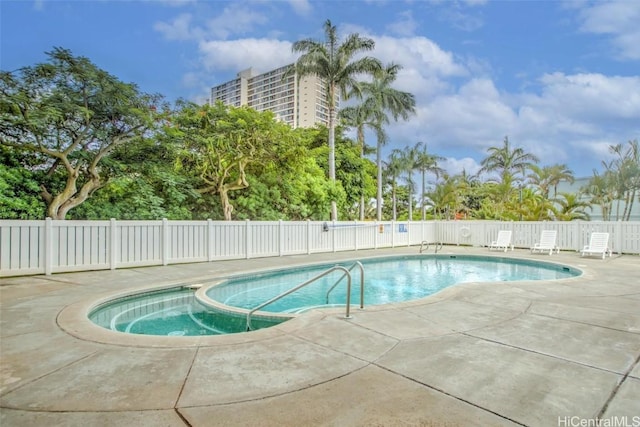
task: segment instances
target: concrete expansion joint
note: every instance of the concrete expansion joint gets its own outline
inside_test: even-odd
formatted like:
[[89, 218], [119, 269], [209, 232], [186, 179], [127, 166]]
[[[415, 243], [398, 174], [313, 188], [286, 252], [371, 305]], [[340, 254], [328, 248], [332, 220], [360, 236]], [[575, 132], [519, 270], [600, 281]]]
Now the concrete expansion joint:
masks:
[[616, 328], [612, 327], [589, 322], [559, 317], [546, 314], [533, 313], [529, 313], [529, 315], [543, 318], [547, 318], [561, 321], [565, 322], [569, 322], [582, 325], [614, 331], [619, 332], [635, 334], [640, 334], [640, 329], [630, 330], [632, 329], [626, 329]]
[[367, 364], [340, 375], [331, 378], [326, 380], [310, 384], [297, 388], [278, 393], [266, 394], [259, 397], [236, 400], [210, 404], [199, 404], [193, 405], [175, 406], [173, 410], [183, 410], [193, 408], [216, 407], [221, 407], [252, 402], [258, 402], [279, 397], [293, 395], [303, 391], [308, 390], [340, 380], [349, 376], [366, 368], [375, 364], [369, 363]]
[[[590, 364], [579, 362], [578, 361], [556, 356], [556, 355], [551, 354], [522, 347], [487, 338], [481, 336], [477, 336], [466, 332], [462, 332], [461, 335], [467, 336], [472, 338], [499, 345], [518, 350], [524, 351], [529, 353], [543, 356], [584, 367], [610, 373], [621, 377], [625, 375], [619, 372]], [[635, 366], [634, 362], [631, 367]]]
[[180, 408], [176, 408], [178, 407], [174, 408], [174, 411], [181, 421], [188, 427], [194, 427], [180, 411]]
[[[0, 397], [4, 397], [13, 393], [19, 390], [24, 387], [29, 385], [41, 379], [72, 366], [77, 364], [83, 361], [93, 357], [101, 351], [94, 351], [86, 355], [79, 358], [50, 371], [38, 376], [35, 376], [26, 381], [15, 388], [3, 393], [0, 393]], [[10, 408], [11, 407], [2, 405], [2, 407]], [[12, 409], [25, 409], [23, 408], [11, 408]]]
[[627, 370], [621, 378], [613, 389], [609, 397], [599, 412], [597, 416], [598, 419], [602, 418], [611, 402], [617, 394], [620, 388], [630, 375], [633, 370], [640, 362], [640, 352], [636, 359]]
[[487, 408], [479, 404], [446, 391], [443, 389], [402, 374], [391, 369], [374, 363], [375, 366], [401, 378], [420, 385], [441, 394], [456, 400], [467, 404], [491, 414], [520, 426], [528, 427], [527, 425], [517, 421], [502, 414]]
[[[193, 351], [193, 356], [189, 364], [189, 367], [183, 381], [174, 404], [174, 409], [177, 412], [178, 403], [180, 400], [183, 394], [185, 387], [193, 368], [199, 352], [199, 348], [196, 348], [194, 352]], [[181, 416], [179, 413], [177, 415]]]

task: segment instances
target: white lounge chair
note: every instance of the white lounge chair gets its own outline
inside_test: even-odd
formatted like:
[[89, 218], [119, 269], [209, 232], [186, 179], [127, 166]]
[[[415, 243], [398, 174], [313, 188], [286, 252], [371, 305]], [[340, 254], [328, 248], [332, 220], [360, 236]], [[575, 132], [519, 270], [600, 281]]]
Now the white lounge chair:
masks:
[[531, 248], [531, 253], [538, 252], [549, 252], [549, 256], [553, 254], [554, 250], [559, 254], [559, 249], [556, 245], [557, 231], [555, 230], [544, 230], [541, 232], [540, 241], [534, 244]]
[[590, 255], [597, 255], [602, 257], [604, 260], [607, 254], [611, 257], [611, 251], [608, 246], [609, 233], [603, 232], [592, 232], [589, 243], [588, 245], [585, 245], [581, 252], [581, 256]]
[[498, 250], [502, 250], [506, 253], [510, 246], [513, 251], [513, 245], [511, 244], [512, 230], [500, 230], [497, 237], [495, 241], [492, 242], [489, 246], [489, 250], [495, 249]]

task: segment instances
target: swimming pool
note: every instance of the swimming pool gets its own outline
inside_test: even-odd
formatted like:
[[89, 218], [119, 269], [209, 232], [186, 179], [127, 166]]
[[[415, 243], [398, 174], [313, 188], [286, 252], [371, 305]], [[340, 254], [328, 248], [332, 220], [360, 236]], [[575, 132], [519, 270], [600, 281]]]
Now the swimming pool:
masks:
[[[318, 275], [337, 264], [323, 264], [312, 266], [237, 276], [221, 282], [203, 283], [203, 289], [196, 296], [193, 289], [182, 287], [136, 295], [109, 302], [98, 307], [90, 313], [90, 320], [106, 328], [123, 332], [154, 335], [213, 335], [246, 331], [246, 313], [268, 300]], [[456, 255], [421, 255], [413, 256], [374, 258], [360, 261], [364, 268], [364, 306], [377, 305], [420, 299], [458, 283], [533, 280], [554, 280], [578, 276], [582, 272], [573, 268], [552, 263], [490, 256]], [[310, 309], [327, 307], [344, 306], [347, 296], [343, 270], [336, 271], [263, 308], [251, 321], [252, 329], [269, 327]], [[351, 304], [360, 304], [360, 270], [355, 268], [351, 271], [352, 279]], [[345, 267], [353, 267], [353, 261], [339, 264]]]
[[[110, 330], [133, 334], [171, 336], [186, 336], [219, 335], [246, 331], [246, 315], [232, 311], [212, 309], [203, 305], [196, 299], [194, 287], [186, 286], [171, 288], [145, 292], [112, 300], [93, 309], [89, 315], [89, 319], [96, 324]], [[252, 321], [253, 329], [259, 329], [272, 326], [289, 319], [291, 317], [273, 316], [256, 316]]]
[[[407, 301], [422, 298], [459, 283], [529, 280], [553, 280], [571, 277], [579, 274], [577, 270], [551, 263], [505, 258], [458, 255], [444, 256], [410, 256], [365, 260], [361, 261], [365, 272], [364, 304], [368, 306]], [[319, 266], [291, 269], [237, 277], [207, 289], [206, 296], [222, 304], [243, 309], [251, 309], [297, 285], [310, 279], [333, 266], [325, 263]], [[346, 286], [340, 284], [326, 296], [329, 290], [344, 273], [337, 271], [265, 307], [260, 310], [281, 313], [299, 313], [310, 309], [331, 305], [344, 305], [346, 300]], [[351, 302], [360, 302], [359, 269], [353, 269], [351, 273], [353, 279]], [[344, 266], [351, 266], [347, 261]]]

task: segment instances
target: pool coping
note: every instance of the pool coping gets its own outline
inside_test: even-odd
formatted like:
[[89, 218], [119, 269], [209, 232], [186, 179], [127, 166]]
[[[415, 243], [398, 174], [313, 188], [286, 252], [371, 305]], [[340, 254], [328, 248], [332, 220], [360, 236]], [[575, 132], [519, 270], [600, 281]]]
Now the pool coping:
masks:
[[[250, 311], [222, 304], [204, 295], [209, 288], [238, 277], [282, 271], [293, 268], [302, 268], [327, 265], [331, 263], [310, 263], [284, 268], [267, 268], [225, 277], [200, 278], [187, 283], [183, 281], [167, 284], [109, 292], [71, 304], [62, 309], [56, 319], [58, 326], [63, 330], [76, 338], [93, 342], [122, 346], [161, 348], [202, 347], [267, 340], [284, 335], [308, 323], [315, 316], [339, 315], [346, 310], [342, 307], [315, 309], [299, 314], [280, 315], [269, 312], [257, 312], [256, 316], [267, 317], [288, 317], [287, 321], [267, 328], [230, 334], [199, 336], [168, 336], [131, 334], [107, 329], [92, 322], [89, 318], [90, 313], [98, 307], [113, 300], [141, 293], [158, 291], [204, 283], [196, 292], [196, 298], [215, 308], [245, 315]], [[362, 260], [380, 260], [407, 257], [430, 257], [443, 258], [455, 256], [463, 256], [471, 258], [494, 258], [529, 262], [573, 268], [581, 273], [577, 276], [551, 280], [551, 282], [562, 282], [580, 278], [585, 272], [580, 268], [548, 260], [510, 257], [504, 254], [490, 254], [481, 255], [477, 254], [425, 254], [377, 255], [357, 259]], [[367, 311], [398, 309], [433, 303], [448, 298], [449, 294], [454, 295], [463, 290], [456, 288], [472, 287], [480, 284], [505, 282], [467, 282], [452, 285], [425, 297], [413, 300], [365, 307]], [[538, 280], [507, 281], [507, 284], [524, 284]], [[355, 260], [345, 259], [343, 263], [355, 262]], [[352, 306], [352, 311], [360, 310]]]
[[[518, 249], [508, 256], [569, 265], [583, 271], [581, 276], [549, 282], [462, 283], [423, 299], [355, 310], [352, 319], [344, 319], [344, 311], [315, 310], [276, 326], [247, 333], [197, 338], [186, 345], [185, 337], [154, 337], [153, 342], [141, 342], [137, 335], [124, 342], [99, 326], [90, 327], [105, 341], [78, 339], [92, 323], [84, 317], [94, 302], [112, 295], [150, 287], [167, 287], [216, 275], [227, 276], [236, 272], [261, 271], [283, 265], [297, 265], [388, 254], [415, 254], [414, 248], [249, 260], [0, 279], [1, 334], [0, 417], [1, 425], [90, 425], [98, 422], [110, 425], [136, 424], [184, 426], [231, 425], [304, 425], [552, 425], [567, 416], [582, 419], [636, 416], [640, 382], [640, 265], [638, 256], [616, 256], [606, 259], [582, 258], [574, 251], [545, 256]], [[486, 248], [445, 247], [445, 252], [505, 256], [487, 252]]]

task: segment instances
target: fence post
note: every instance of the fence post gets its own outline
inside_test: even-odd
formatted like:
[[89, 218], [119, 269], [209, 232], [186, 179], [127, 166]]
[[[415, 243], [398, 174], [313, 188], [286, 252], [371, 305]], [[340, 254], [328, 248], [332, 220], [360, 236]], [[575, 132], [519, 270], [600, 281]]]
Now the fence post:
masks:
[[162, 246], [161, 250], [162, 256], [162, 265], [168, 265], [169, 253], [169, 228], [168, 221], [165, 217], [162, 220]]
[[283, 221], [280, 219], [278, 222], [279, 248], [278, 253], [279, 257], [283, 257], [284, 236], [283, 227]]
[[115, 270], [117, 267], [117, 256], [118, 252], [117, 229], [116, 219], [111, 217], [110, 222], [110, 237], [109, 241], [110, 247], [109, 255], [110, 267], [111, 270]]
[[207, 219], [207, 258], [209, 262], [213, 261], [214, 248], [214, 242], [213, 223], [211, 219]]
[[358, 231], [357, 233], [358, 227], [358, 221], [356, 220], [354, 220], [354, 224], [353, 228], [354, 232], [354, 250], [357, 251], [358, 249]]
[[391, 222], [391, 247], [394, 248], [395, 246], [395, 222], [393, 219]]
[[245, 243], [246, 255], [246, 259], [250, 259], [251, 247], [251, 229], [250, 220], [246, 218], [245, 223]]
[[376, 221], [374, 221], [373, 233], [374, 235], [374, 249], [377, 249], [378, 247], [378, 241], [379, 227], [377, 219]]
[[44, 271], [45, 275], [51, 275], [52, 273], [53, 244], [52, 219], [49, 216], [45, 219], [44, 230]]
[[[617, 248], [617, 253], [621, 255], [623, 253], [623, 249], [627, 249], [623, 247], [622, 240], [622, 236], [623, 222], [620, 220], [618, 220], [615, 227], [616, 231], [615, 233], [616, 237], [614, 240], [615, 240], [615, 244]], [[613, 251], [613, 246], [611, 249], [612, 253]], [[631, 251], [631, 247], [630, 250], [628, 251]]]
[[337, 241], [336, 243], [337, 237], [336, 226], [336, 222], [334, 219], [332, 222], [332, 251], [335, 252], [337, 251], [336, 246], [337, 248]]
[[311, 254], [311, 222], [308, 218], [307, 221], [307, 255]]

